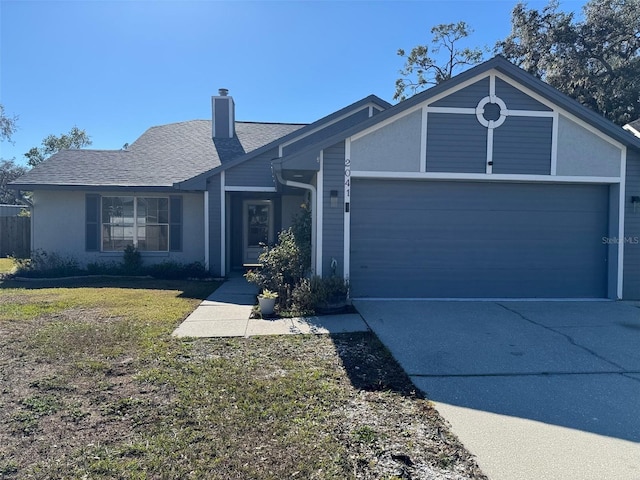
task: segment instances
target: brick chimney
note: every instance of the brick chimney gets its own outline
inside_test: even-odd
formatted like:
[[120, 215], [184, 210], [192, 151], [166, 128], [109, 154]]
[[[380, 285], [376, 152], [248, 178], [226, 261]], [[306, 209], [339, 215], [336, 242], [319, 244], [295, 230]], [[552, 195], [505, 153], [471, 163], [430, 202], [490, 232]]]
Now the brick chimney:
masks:
[[218, 96], [212, 96], [212, 138], [233, 138], [235, 134], [235, 105], [232, 97], [228, 95], [228, 89], [220, 88]]

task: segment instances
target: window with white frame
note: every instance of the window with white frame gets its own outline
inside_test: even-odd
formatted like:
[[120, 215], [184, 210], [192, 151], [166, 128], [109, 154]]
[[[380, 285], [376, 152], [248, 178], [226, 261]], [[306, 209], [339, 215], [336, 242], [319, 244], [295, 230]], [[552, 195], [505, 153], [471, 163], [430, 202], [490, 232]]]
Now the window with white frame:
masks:
[[101, 212], [102, 226], [101, 230], [102, 242], [102, 251], [122, 251], [127, 245], [132, 245], [141, 251], [169, 251], [169, 198], [165, 197], [104, 196], [102, 198]]

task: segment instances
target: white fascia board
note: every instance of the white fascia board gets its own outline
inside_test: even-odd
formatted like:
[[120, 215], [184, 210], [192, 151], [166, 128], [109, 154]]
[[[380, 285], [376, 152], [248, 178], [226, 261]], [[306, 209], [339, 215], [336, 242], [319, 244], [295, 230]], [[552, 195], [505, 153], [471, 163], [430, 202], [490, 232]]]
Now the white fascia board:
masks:
[[324, 150], [320, 150], [319, 161], [320, 167], [316, 177], [316, 188], [317, 192], [316, 199], [316, 220], [317, 224], [316, 231], [316, 269], [315, 274], [321, 278], [323, 274], [323, 226], [324, 180], [323, 170], [324, 166]]
[[519, 83], [504, 75], [496, 71], [496, 76], [505, 82], [521, 91], [554, 111], [563, 115], [604, 140], [621, 149], [625, 146], [623, 144], [605, 134], [598, 129], [594, 127], [557, 105], [551, 102], [545, 98]]
[[628, 131], [637, 137], [640, 138], [640, 131], [639, 131], [631, 126], [630, 124], [627, 124], [622, 127], [622, 128]]
[[221, 231], [220, 246], [221, 244], [220, 252], [221, 256], [220, 260], [221, 264], [220, 271], [220, 275], [224, 278], [226, 275], [226, 204], [225, 199], [226, 195], [225, 186], [225, 171], [222, 171], [220, 177], [220, 206], [221, 226], [220, 224]]
[[373, 107], [373, 103], [371, 102], [361, 106], [361, 108], [346, 113], [336, 118], [329, 122], [323, 124], [309, 131], [302, 135], [296, 137], [286, 142], [279, 145], [279, 155], [282, 156], [283, 149], [292, 144], [297, 142], [306, 137], [324, 129], [331, 125], [332, 125], [365, 109], [369, 112], [371, 111], [369, 109]]
[[274, 187], [249, 186], [248, 186], [225, 186], [223, 191], [230, 192], [268, 192], [270, 193], [277, 192], [277, 189]]
[[621, 153], [621, 180], [619, 190], [619, 218], [618, 247], [617, 292], [617, 299], [622, 299], [623, 295], [624, 268], [625, 220], [626, 172], [626, 164], [627, 150], [625, 146]]
[[559, 129], [559, 116], [558, 112], [553, 112], [552, 138], [551, 141], [551, 155], [550, 174], [555, 176], [557, 172], [557, 160]]
[[621, 177], [568, 176], [535, 175], [517, 174], [500, 174], [466, 173], [430, 172], [396, 172], [374, 171], [351, 171], [351, 178], [372, 179], [379, 179], [428, 180], [457, 181], [513, 182], [540, 183], [575, 183], [598, 184], [617, 184], [621, 182]]

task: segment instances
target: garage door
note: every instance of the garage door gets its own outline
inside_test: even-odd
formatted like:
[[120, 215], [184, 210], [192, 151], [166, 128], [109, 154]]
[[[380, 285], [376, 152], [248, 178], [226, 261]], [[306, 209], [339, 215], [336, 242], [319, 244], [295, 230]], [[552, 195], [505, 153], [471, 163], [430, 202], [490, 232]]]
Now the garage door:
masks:
[[352, 184], [351, 209], [351, 253], [350, 276], [353, 297], [400, 298], [533, 298], [588, 298], [607, 297], [607, 248], [602, 239], [607, 235], [609, 186], [595, 185], [435, 182], [376, 180], [354, 180]]

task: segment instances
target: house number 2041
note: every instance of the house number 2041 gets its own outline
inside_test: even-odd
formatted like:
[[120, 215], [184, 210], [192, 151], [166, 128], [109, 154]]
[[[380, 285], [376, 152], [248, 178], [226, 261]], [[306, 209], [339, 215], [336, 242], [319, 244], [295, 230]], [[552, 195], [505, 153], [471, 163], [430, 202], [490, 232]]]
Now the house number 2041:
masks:
[[350, 178], [351, 174], [351, 164], [350, 159], [345, 159], [345, 201], [349, 201], [350, 199], [350, 188], [351, 182]]

